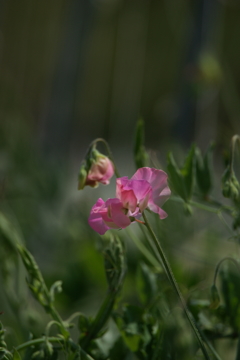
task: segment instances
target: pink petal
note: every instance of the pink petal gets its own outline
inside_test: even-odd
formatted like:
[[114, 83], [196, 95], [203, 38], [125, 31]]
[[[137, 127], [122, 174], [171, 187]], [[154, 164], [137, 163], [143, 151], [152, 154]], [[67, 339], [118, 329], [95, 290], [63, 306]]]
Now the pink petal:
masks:
[[150, 197], [152, 193], [152, 189], [148, 182], [144, 180], [129, 180], [127, 187], [132, 188], [139, 204], [139, 207], [142, 212], [145, 208], [146, 208]]
[[168, 176], [164, 171], [158, 169], [146, 167], [144, 167], [137, 170], [137, 172], [133, 175], [132, 179], [139, 180], [144, 180], [148, 181], [151, 186], [153, 190], [158, 189], [161, 191], [167, 184], [167, 180]]
[[105, 233], [109, 228], [104, 222], [102, 218], [101, 214], [97, 213], [91, 213], [88, 220], [89, 225], [93, 228], [92, 229], [99, 233], [101, 235], [105, 234]]
[[117, 179], [117, 189], [116, 193], [118, 198], [122, 201], [124, 206], [132, 212], [134, 212], [136, 208], [138, 203], [139, 203], [140, 210], [143, 211], [147, 206], [147, 204], [152, 192], [152, 189], [150, 185], [147, 181], [143, 180], [128, 180], [128, 177], [124, 177], [122, 178]]
[[113, 161], [110, 161], [107, 157], [107, 170], [103, 176], [101, 181], [103, 184], [106, 180], [107, 182], [106, 181], [107, 185], [109, 182], [108, 180], [113, 176], [114, 172], [114, 166], [112, 162]]
[[131, 188], [132, 187], [128, 187], [128, 183], [129, 181], [127, 177], [122, 177], [124, 178], [118, 178], [116, 182], [117, 187], [116, 188], [116, 194], [118, 198], [122, 201], [123, 205], [124, 208], [129, 209], [130, 209], [130, 211], [134, 212], [137, 206], [137, 199], [134, 192]]
[[123, 187], [127, 184], [128, 180], [129, 179], [125, 176], [126, 177], [117, 178], [116, 181], [116, 197], [120, 199], [121, 195], [122, 190], [123, 192]]
[[171, 191], [169, 187], [167, 185], [160, 193], [159, 195], [155, 195], [155, 197], [153, 197], [154, 202], [159, 206], [161, 207], [169, 198], [171, 194]]
[[118, 225], [119, 228], [125, 228], [131, 224], [131, 222], [128, 216], [126, 216], [123, 212], [123, 207], [122, 203], [116, 204], [116, 203], [111, 205], [112, 215], [112, 219], [115, 224]]
[[166, 200], [170, 197], [171, 193], [167, 182], [168, 176], [164, 171], [157, 169], [145, 167], [137, 170], [137, 172], [133, 175], [132, 179], [140, 180], [141, 179], [148, 181], [151, 186], [153, 191], [152, 194], [152, 198], [153, 202], [160, 206], [162, 206]]
[[135, 211], [135, 210], [137, 206], [137, 199], [133, 191], [134, 190], [126, 190], [121, 192], [121, 200], [123, 204], [123, 207], [127, 209], [130, 209], [132, 212]]
[[103, 235], [109, 228], [104, 222], [102, 216], [103, 213], [107, 211], [107, 209], [105, 209], [105, 202], [100, 198], [99, 198], [96, 204], [92, 207], [88, 221], [90, 226], [97, 232], [101, 235]]
[[165, 219], [168, 215], [165, 211], [155, 204], [153, 203], [149, 203], [148, 206], [150, 210], [158, 214], [160, 219]]
[[115, 198], [111, 199], [109, 199], [106, 201], [106, 205], [108, 210], [108, 215], [111, 220], [112, 220], [111, 228], [124, 228], [131, 224], [129, 217], [125, 214], [124, 213], [125, 208], [124, 210], [123, 204], [119, 199]]
[[107, 157], [103, 156], [99, 156], [96, 162], [92, 164], [92, 165], [88, 173], [86, 181], [86, 185], [88, 185], [92, 186], [91, 183], [95, 181], [96, 182], [100, 182], [104, 184], [108, 184], [109, 183], [109, 179], [113, 176], [114, 172], [114, 167], [112, 162]]

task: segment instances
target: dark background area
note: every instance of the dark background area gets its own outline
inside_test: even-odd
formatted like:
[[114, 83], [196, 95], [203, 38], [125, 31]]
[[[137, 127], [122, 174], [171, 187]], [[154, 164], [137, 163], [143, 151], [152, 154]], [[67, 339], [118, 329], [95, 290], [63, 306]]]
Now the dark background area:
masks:
[[77, 156], [94, 137], [104, 137], [115, 147], [130, 147], [136, 120], [141, 116], [146, 120], [147, 145], [154, 148], [177, 141], [186, 146], [195, 141], [205, 144], [212, 140], [227, 144], [231, 135], [238, 130], [240, 110], [239, 102], [240, 56], [239, 38], [240, 6], [238, 1], [194, 0], [146, 1], [99, 0], [45, 1], [2, 1], [0, 5], [1, 34], [0, 41], [1, 56], [0, 60], [1, 92], [0, 101], [1, 121], [9, 138], [16, 128], [28, 129], [30, 136], [41, 152], [66, 158]]

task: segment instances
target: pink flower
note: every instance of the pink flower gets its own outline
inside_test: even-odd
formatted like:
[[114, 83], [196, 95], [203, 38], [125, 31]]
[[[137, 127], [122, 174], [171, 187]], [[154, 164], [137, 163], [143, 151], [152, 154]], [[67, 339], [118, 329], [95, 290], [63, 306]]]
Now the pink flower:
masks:
[[100, 183], [105, 184], [109, 184], [109, 179], [113, 176], [114, 172], [114, 166], [110, 159], [107, 157], [103, 155], [99, 154], [96, 159], [92, 164], [89, 170], [85, 181], [85, 185], [88, 185], [92, 187], [97, 187], [99, 182]]
[[117, 178], [116, 182], [117, 186], [116, 191], [116, 195], [122, 202], [125, 208], [130, 210], [132, 217], [136, 213], [142, 212], [147, 206], [150, 199], [152, 193], [152, 189], [149, 183], [145, 180], [138, 180], [130, 179], [130, 181], [127, 177]]
[[168, 176], [164, 171], [152, 168], [144, 167], [137, 170], [137, 171], [130, 180], [126, 177], [118, 178], [117, 181], [117, 186], [116, 195], [122, 202], [125, 208], [129, 209], [131, 216], [135, 216], [141, 212], [148, 207], [152, 211], [158, 214], [161, 220], [167, 217], [167, 213], [160, 208], [164, 203], [170, 196], [171, 192], [168, 186], [167, 181]]
[[129, 218], [126, 214], [127, 210], [124, 209], [123, 204], [120, 200], [116, 198], [112, 199], [108, 199], [105, 203], [100, 197], [95, 205], [91, 208], [90, 216], [88, 221], [90, 226], [97, 232], [102, 236], [107, 230], [111, 229], [115, 229], [124, 228], [130, 225], [131, 222]]

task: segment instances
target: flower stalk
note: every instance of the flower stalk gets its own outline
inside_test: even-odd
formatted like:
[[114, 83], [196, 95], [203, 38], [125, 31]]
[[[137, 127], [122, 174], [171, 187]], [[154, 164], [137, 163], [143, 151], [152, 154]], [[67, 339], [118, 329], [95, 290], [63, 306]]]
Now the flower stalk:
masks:
[[163, 250], [146, 216], [144, 212], [142, 213], [145, 223], [145, 225], [147, 228], [149, 232], [160, 257], [165, 271], [170, 282], [179, 299], [185, 313], [192, 329], [194, 332], [205, 359], [210, 360], [210, 357], [206, 349], [202, 338], [195, 324], [191, 314], [188, 309], [185, 301], [180, 290], [169, 263]]

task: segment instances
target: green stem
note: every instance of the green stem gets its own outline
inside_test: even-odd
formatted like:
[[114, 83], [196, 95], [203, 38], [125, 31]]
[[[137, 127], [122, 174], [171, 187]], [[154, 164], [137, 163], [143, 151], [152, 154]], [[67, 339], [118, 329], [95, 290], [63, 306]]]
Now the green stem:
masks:
[[[46, 340], [46, 338], [40, 338], [38, 339], [30, 340], [14, 348], [14, 350], [19, 351], [24, 350], [26, 348], [37, 345], [44, 343]], [[47, 340], [52, 343], [58, 343], [62, 344], [64, 341], [64, 340], [58, 337], [48, 337]]]
[[240, 335], [239, 333], [238, 343], [237, 347], [236, 360], [240, 360]]
[[212, 345], [203, 333], [201, 333], [201, 334], [204, 339], [204, 340], [206, 343], [209, 349], [210, 349], [217, 360], [222, 360], [221, 358]]
[[210, 360], [210, 358], [204, 344], [200, 334], [192, 318], [192, 316], [188, 309], [184, 299], [182, 295], [176, 280], [172, 271], [170, 265], [160, 244], [153, 230], [152, 229], [144, 212], [142, 214], [147, 228], [156, 247], [161, 259], [166, 273], [172, 286], [176, 293], [182, 305], [183, 309], [192, 328], [195, 334], [202, 352], [207, 360]]
[[234, 258], [230, 257], [224, 257], [223, 259], [219, 261], [216, 267], [214, 276], [213, 285], [216, 285], [216, 281], [220, 266], [221, 266], [224, 261], [229, 260], [233, 262], [235, 264], [239, 271], [240, 271], [240, 266], [239, 264]]
[[[200, 209], [203, 210], [217, 214], [221, 213], [223, 211], [229, 214], [230, 216], [232, 213], [232, 207], [219, 204], [219, 206], [218, 207], [210, 206], [200, 203], [199, 202], [190, 200], [189, 203], [189, 205], [191, 205]], [[184, 200], [181, 198], [177, 196], [171, 196], [169, 200], [181, 203], [184, 203]]]
[[107, 294], [107, 295], [96, 316], [87, 334], [83, 339], [81, 342], [81, 346], [83, 349], [87, 349], [87, 347], [92, 339], [93, 339], [102, 328], [108, 319], [110, 315], [115, 302], [116, 294], [117, 296], [117, 291], [112, 291]]
[[239, 135], [235, 135], [232, 137], [231, 144], [231, 154], [230, 169], [231, 173], [234, 173], [233, 164], [234, 166], [234, 160], [235, 146], [237, 141], [239, 141], [240, 144], [240, 137]]
[[105, 145], [108, 155], [109, 159], [111, 160], [114, 165], [114, 169], [115, 175], [118, 179], [120, 177], [120, 173], [119, 173], [115, 162], [110, 148], [106, 140], [102, 138], [98, 138], [94, 140], [90, 145], [90, 147], [93, 146], [99, 142], [105, 143], [103, 144]]
[[[19, 351], [21, 351], [29, 347], [30, 347], [42, 344], [46, 342], [46, 337], [42, 338], [41, 338], [28, 341], [14, 348], [14, 350]], [[87, 360], [94, 360], [94, 359], [76, 344], [70, 339], [68, 339], [67, 343], [69, 344], [72, 351], [74, 352], [79, 351], [84, 355]], [[62, 345], [66, 344], [65, 340], [61, 338], [57, 337], [47, 337], [47, 341], [48, 341], [52, 343], [58, 343]]]
[[53, 305], [50, 305], [50, 307], [48, 307], [48, 311], [52, 317], [56, 322], [57, 323], [59, 323], [59, 326], [64, 337], [67, 338], [68, 338], [70, 334], [68, 330], [67, 330], [61, 317]]

